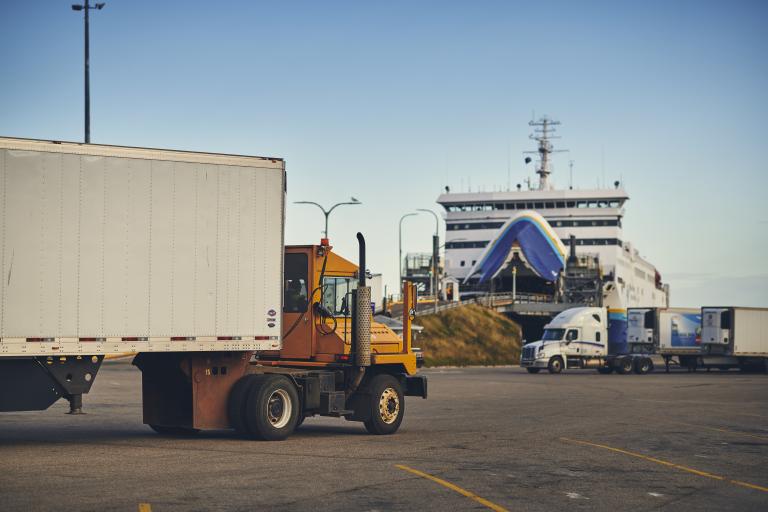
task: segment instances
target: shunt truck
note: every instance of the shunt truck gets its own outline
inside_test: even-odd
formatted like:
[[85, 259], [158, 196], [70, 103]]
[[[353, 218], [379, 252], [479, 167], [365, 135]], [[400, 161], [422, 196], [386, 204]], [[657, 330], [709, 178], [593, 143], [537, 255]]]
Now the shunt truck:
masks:
[[269, 440], [285, 439], [307, 416], [324, 415], [362, 422], [371, 434], [396, 433], [405, 415], [405, 396], [427, 396], [427, 379], [417, 374], [417, 361], [411, 346], [411, 322], [415, 305], [415, 288], [406, 282], [403, 337], [372, 321], [371, 298], [366, 279], [365, 240], [359, 233], [359, 260], [357, 265], [336, 254], [326, 239], [318, 245], [283, 246], [286, 177], [283, 159], [6, 138], [0, 140], [0, 411], [44, 410], [62, 397], [69, 401], [71, 413], [82, 413], [82, 397], [91, 387], [106, 353], [138, 353], [132, 362], [141, 370], [143, 422], [162, 434], [188, 434], [203, 429], [234, 429], [243, 436]]

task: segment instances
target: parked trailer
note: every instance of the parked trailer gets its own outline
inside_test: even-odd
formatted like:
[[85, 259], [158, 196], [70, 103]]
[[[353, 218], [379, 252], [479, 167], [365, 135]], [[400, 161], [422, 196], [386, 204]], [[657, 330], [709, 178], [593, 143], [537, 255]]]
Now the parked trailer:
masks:
[[527, 344], [523, 347], [521, 365], [530, 373], [537, 373], [545, 368], [551, 373], [559, 373], [566, 369], [573, 368], [585, 369], [592, 368], [603, 374], [615, 372], [625, 374], [634, 371], [639, 374], [644, 374], [653, 370], [653, 363], [648, 354], [640, 351], [638, 347], [627, 345], [626, 330], [627, 321], [623, 311], [610, 309], [603, 307], [576, 307], [562, 312], [545, 326], [542, 340]]
[[700, 358], [701, 336], [701, 310], [694, 308], [654, 308], [629, 308], [627, 314], [628, 318], [627, 339], [629, 344], [634, 346], [636, 351], [660, 355], [664, 360], [667, 372], [671, 363], [676, 363], [685, 368], [695, 368]]
[[394, 434], [403, 419], [406, 395], [426, 397], [426, 378], [417, 375], [410, 328], [415, 300], [414, 288], [406, 282], [403, 337], [371, 321], [370, 290], [365, 281], [365, 242], [359, 233], [359, 267], [334, 253], [330, 244], [284, 247], [283, 240], [286, 177], [283, 159], [0, 138], [0, 369], [0, 411], [44, 410], [63, 396], [70, 402], [70, 413], [81, 413], [83, 395], [90, 390], [105, 354], [137, 352], [134, 364], [142, 371], [143, 421], [161, 434], [187, 433], [206, 428], [232, 428], [247, 436], [265, 439], [285, 439], [305, 417], [317, 414], [364, 422], [370, 433]]
[[717, 361], [724, 367], [738, 367], [745, 370], [768, 370], [768, 308], [722, 307], [703, 307], [701, 311], [702, 323], [702, 357], [704, 361]]

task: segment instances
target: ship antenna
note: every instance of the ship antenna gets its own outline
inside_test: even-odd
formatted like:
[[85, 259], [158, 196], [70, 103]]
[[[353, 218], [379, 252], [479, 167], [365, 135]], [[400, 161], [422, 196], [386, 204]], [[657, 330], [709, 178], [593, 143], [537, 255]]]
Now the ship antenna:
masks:
[[569, 164], [569, 189], [572, 190], [573, 188], [573, 169], [574, 161], [570, 159]]
[[538, 190], [549, 190], [553, 188], [552, 184], [549, 181], [549, 176], [552, 172], [550, 166], [550, 154], [561, 152], [566, 152], [569, 150], [554, 150], [551, 140], [561, 138], [552, 134], [556, 132], [554, 126], [562, 124], [545, 116], [536, 121], [533, 120], [529, 122], [529, 126], [532, 126], [534, 131], [529, 138], [538, 142], [538, 147], [537, 151], [528, 151], [523, 153], [533, 153], [539, 155], [539, 164], [536, 173], [539, 174], [539, 183]]

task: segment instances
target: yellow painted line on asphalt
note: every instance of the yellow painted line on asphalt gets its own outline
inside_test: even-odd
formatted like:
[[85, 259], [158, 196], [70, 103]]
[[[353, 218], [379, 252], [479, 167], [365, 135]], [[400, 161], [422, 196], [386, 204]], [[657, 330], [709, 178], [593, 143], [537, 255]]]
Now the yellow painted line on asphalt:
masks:
[[601, 444], [561, 437], [560, 440], [564, 442], [600, 448], [634, 457], [691, 473], [700, 476], [729, 483], [740, 486], [768, 493], [768, 487], [761, 486], [727, 478], [723, 476], [717, 475], [667, 461], [625, 450]]
[[766, 436], [733, 430], [722, 428], [712, 427], [681, 422], [671, 422], [669, 423], [683, 425], [691, 427], [724, 433], [739, 435], [750, 437], [763, 440], [768, 440], [768, 436]]
[[434, 482], [458, 493], [479, 503], [496, 512], [509, 512], [507, 509], [456, 485], [442, 479], [416, 469], [403, 465], [395, 465], [397, 468]]
[[152, 512], [152, 508], [150, 504], [148, 503], [139, 503], [138, 506], [138, 512]]

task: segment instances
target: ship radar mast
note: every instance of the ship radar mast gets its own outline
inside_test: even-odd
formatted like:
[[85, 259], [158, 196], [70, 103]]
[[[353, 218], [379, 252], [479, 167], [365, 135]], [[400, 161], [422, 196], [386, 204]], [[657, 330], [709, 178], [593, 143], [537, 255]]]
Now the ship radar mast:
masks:
[[548, 177], [551, 173], [551, 163], [550, 154], [569, 151], [567, 150], [554, 150], [550, 139], [558, 139], [561, 137], [553, 135], [556, 132], [554, 126], [562, 124], [545, 116], [536, 121], [531, 119], [528, 126], [532, 126], [534, 131], [529, 137], [538, 142], [538, 151], [527, 151], [523, 153], [539, 154], [539, 160], [536, 172], [539, 176], [538, 190], [551, 190], [554, 188]]

